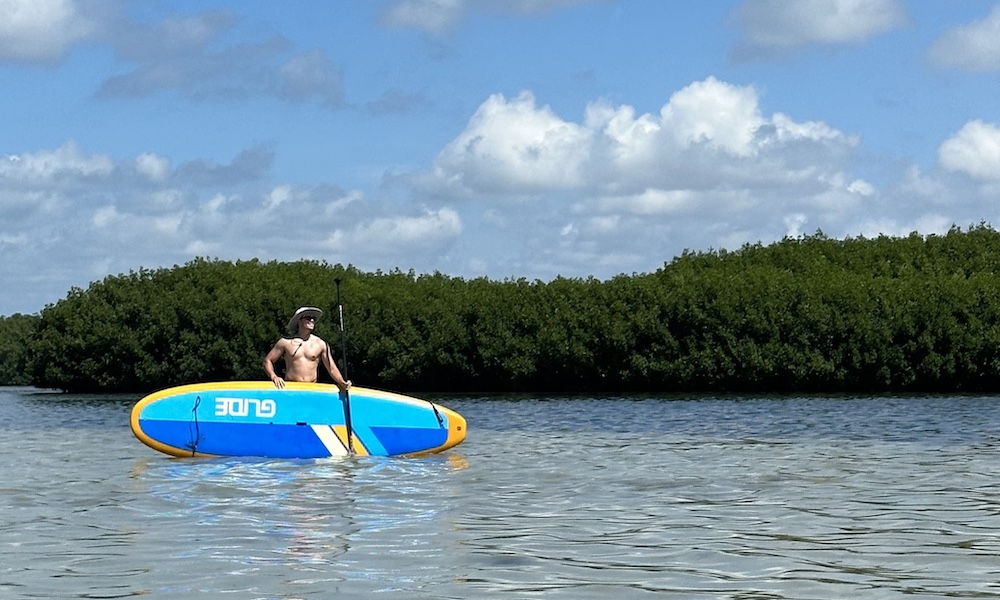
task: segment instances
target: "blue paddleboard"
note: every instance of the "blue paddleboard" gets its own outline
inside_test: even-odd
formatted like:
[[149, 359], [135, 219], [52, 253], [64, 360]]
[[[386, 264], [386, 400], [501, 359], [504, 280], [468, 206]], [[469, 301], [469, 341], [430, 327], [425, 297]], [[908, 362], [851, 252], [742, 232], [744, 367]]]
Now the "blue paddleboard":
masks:
[[354, 387], [348, 392], [352, 437], [349, 441], [345, 415], [346, 395], [333, 385], [288, 382], [283, 390], [275, 388], [271, 382], [239, 382], [194, 384], [166, 389], [149, 395], [137, 402], [131, 413], [131, 428], [136, 437], [150, 448], [174, 456], [243, 456], [301, 458], [345, 456], [353, 452], [358, 455], [416, 455], [444, 451], [462, 442], [466, 435], [466, 420], [456, 412], [424, 400], [384, 391]]

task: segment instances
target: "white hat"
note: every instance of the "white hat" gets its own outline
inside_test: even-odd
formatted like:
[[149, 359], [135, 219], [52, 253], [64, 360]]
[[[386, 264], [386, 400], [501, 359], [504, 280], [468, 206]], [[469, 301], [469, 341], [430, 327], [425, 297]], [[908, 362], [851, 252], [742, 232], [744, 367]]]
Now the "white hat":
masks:
[[287, 328], [289, 333], [293, 334], [297, 333], [299, 320], [306, 316], [313, 316], [318, 321], [323, 312], [321, 309], [314, 307], [300, 307], [295, 312], [289, 321]]

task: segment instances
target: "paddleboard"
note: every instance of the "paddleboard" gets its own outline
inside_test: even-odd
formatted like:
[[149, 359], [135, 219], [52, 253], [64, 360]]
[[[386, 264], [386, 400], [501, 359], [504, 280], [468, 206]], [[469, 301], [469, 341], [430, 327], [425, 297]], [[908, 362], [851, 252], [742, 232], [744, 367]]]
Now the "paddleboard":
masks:
[[186, 385], [155, 392], [137, 402], [131, 412], [131, 427], [135, 436], [150, 448], [177, 457], [204, 456], [243, 456], [297, 458], [318, 458], [354, 454], [365, 456], [419, 455], [444, 451], [462, 442], [466, 435], [466, 420], [456, 412], [428, 401], [390, 392], [352, 386], [349, 392], [349, 409], [352, 437], [349, 441], [345, 416], [348, 397], [333, 385], [289, 382], [284, 389], [278, 389], [270, 382], [245, 381]]

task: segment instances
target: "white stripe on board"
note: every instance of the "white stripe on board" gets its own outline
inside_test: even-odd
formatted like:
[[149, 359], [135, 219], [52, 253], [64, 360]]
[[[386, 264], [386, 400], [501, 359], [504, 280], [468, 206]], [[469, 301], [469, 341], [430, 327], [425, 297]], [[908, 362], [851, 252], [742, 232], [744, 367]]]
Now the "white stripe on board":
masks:
[[322, 442], [331, 456], [348, 456], [348, 451], [330, 426], [326, 425], [311, 425], [312, 428], [321, 442]]

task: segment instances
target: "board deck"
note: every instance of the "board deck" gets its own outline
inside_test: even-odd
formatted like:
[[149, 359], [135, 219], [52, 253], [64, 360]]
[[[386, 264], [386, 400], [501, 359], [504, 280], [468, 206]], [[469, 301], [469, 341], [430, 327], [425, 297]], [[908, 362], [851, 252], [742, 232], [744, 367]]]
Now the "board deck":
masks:
[[352, 439], [348, 440], [345, 418], [345, 395], [332, 385], [288, 382], [284, 389], [277, 389], [269, 382], [244, 381], [187, 385], [158, 391], [139, 400], [131, 411], [131, 428], [136, 437], [151, 448], [176, 457], [205, 456], [244, 456], [298, 458], [318, 458], [354, 454], [387, 456], [428, 454], [449, 449], [462, 442], [466, 435], [466, 420], [456, 412], [428, 401], [390, 392], [352, 386], [349, 393]]

